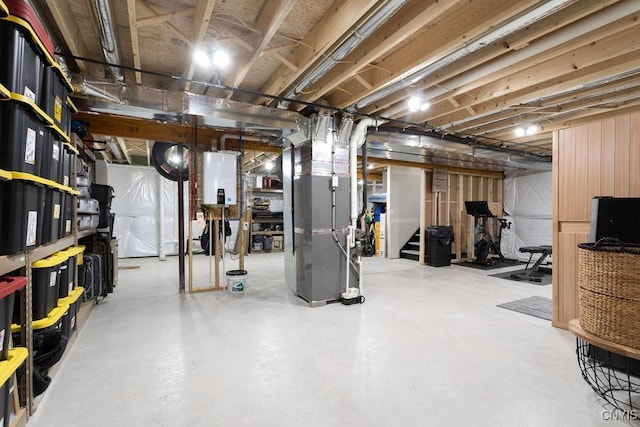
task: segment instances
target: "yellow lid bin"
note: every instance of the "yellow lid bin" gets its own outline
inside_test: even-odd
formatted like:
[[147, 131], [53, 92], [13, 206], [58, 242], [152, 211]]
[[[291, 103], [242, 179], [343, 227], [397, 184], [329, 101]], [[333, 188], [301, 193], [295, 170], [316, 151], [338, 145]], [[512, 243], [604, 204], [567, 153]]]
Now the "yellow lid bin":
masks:
[[61, 265], [68, 260], [68, 256], [53, 255], [49, 257], [32, 263], [33, 275], [33, 307], [32, 311], [34, 320], [43, 319], [57, 306], [60, 282], [60, 275]]

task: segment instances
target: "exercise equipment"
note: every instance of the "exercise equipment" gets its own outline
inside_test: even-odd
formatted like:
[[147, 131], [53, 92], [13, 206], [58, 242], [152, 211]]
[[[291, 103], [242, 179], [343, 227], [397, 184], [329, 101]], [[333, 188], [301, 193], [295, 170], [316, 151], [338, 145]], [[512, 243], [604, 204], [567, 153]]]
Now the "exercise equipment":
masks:
[[[530, 253], [530, 257], [524, 270], [519, 272], [512, 273], [511, 278], [519, 280], [527, 280], [537, 282], [541, 282], [541, 277], [543, 274], [540, 270], [540, 266], [548, 256], [552, 254], [552, 246], [542, 245], [540, 246], [522, 247], [518, 249], [522, 253]], [[540, 256], [533, 265], [529, 268], [532, 259], [535, 254], [540, 254]]]
[[[473, 216], [475, 222], [474, 227], [476, 240], [474, 244], [475, 252], [475, 262], [481, 265], [488, 266], [494, 265], [497, 261], [495, 257], [489, 258], [491, 251], [498, 256], [500, 261], [504, 261], [504, 257], [500, 249], [500, 244], [501, 230], [510, 226], [509, 222], [503, 218], [499, 218], [490, 211], [487, 201], [465, 201], [465, 207], [468, 215]], [[495, 237], [491, 232], [492, 228], [496, 233]], [[500, 224], [499, 228], [496, 223]], [[492, 224], [489, 224], [490, 220]]]

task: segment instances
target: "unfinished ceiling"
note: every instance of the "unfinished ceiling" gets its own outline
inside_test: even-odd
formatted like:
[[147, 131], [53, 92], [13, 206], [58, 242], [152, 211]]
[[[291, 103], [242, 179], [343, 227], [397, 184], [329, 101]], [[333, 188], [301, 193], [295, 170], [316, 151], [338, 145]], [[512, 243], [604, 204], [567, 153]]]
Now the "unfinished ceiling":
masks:
[[[455, 137], [462, 145], [505, 149], [547, 159], [551, 156], [552, 131], [640, 109], [640, 63], [637, 50], [640, 46], [640, 2], [635, 0], [618, 1], [562, 0], [537, 1], [527, 0], [265, 0], [32, 0], [57, 37], [57, 46], [76, 81], [107, 88], [113, 103], [135, 104], [136, 100], [120, 96], [124, 93], [140, 93], [142, 88], [178, 91], [301, 111], [305, 106], [292, 100], [323, 105], [377, 118], [381, 126]], [[232, 56], [232, 66], [216, 71], [197, 67], [193, 59], [194, 48], [223, 48]], [[108, 46], [101, 47], [98, 32], [110, 22], [99, 22], [92, 11], [110, 7], [114, 37], [104, 36]], [[121, 65], [127, 68], [105, 67], [104, 62]], [[393, 146], [393, 136], [386, 135], [386, 145]], [[408, 100], [413, 96], [415, 104], [411, 109]]]

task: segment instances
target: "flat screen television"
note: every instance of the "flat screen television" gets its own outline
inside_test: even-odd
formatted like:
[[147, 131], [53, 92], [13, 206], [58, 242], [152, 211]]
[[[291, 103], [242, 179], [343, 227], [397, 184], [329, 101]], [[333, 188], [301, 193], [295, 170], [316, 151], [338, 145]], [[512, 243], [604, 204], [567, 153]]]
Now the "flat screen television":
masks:
[[631, 243], [640, 244], [640, 198], [593, 197], [592, 202], [592, 208], [590, 228], [590, 241], [595, 242], [604, 237], [612, 237], [617, 238], [626, 243]]

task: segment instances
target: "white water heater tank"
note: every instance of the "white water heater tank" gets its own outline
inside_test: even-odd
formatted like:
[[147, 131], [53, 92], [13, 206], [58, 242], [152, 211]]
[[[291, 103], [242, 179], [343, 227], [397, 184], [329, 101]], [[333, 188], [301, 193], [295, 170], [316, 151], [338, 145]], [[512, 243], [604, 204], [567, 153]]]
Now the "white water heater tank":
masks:
[[[237, 204], [237, 153], [233, 152], [203, 152], [203, 180], [202, 184], [203, 194], [203, 204], [208, 205], [232, 205]], [[222, 190], [225, 194], [222, 198]]]

